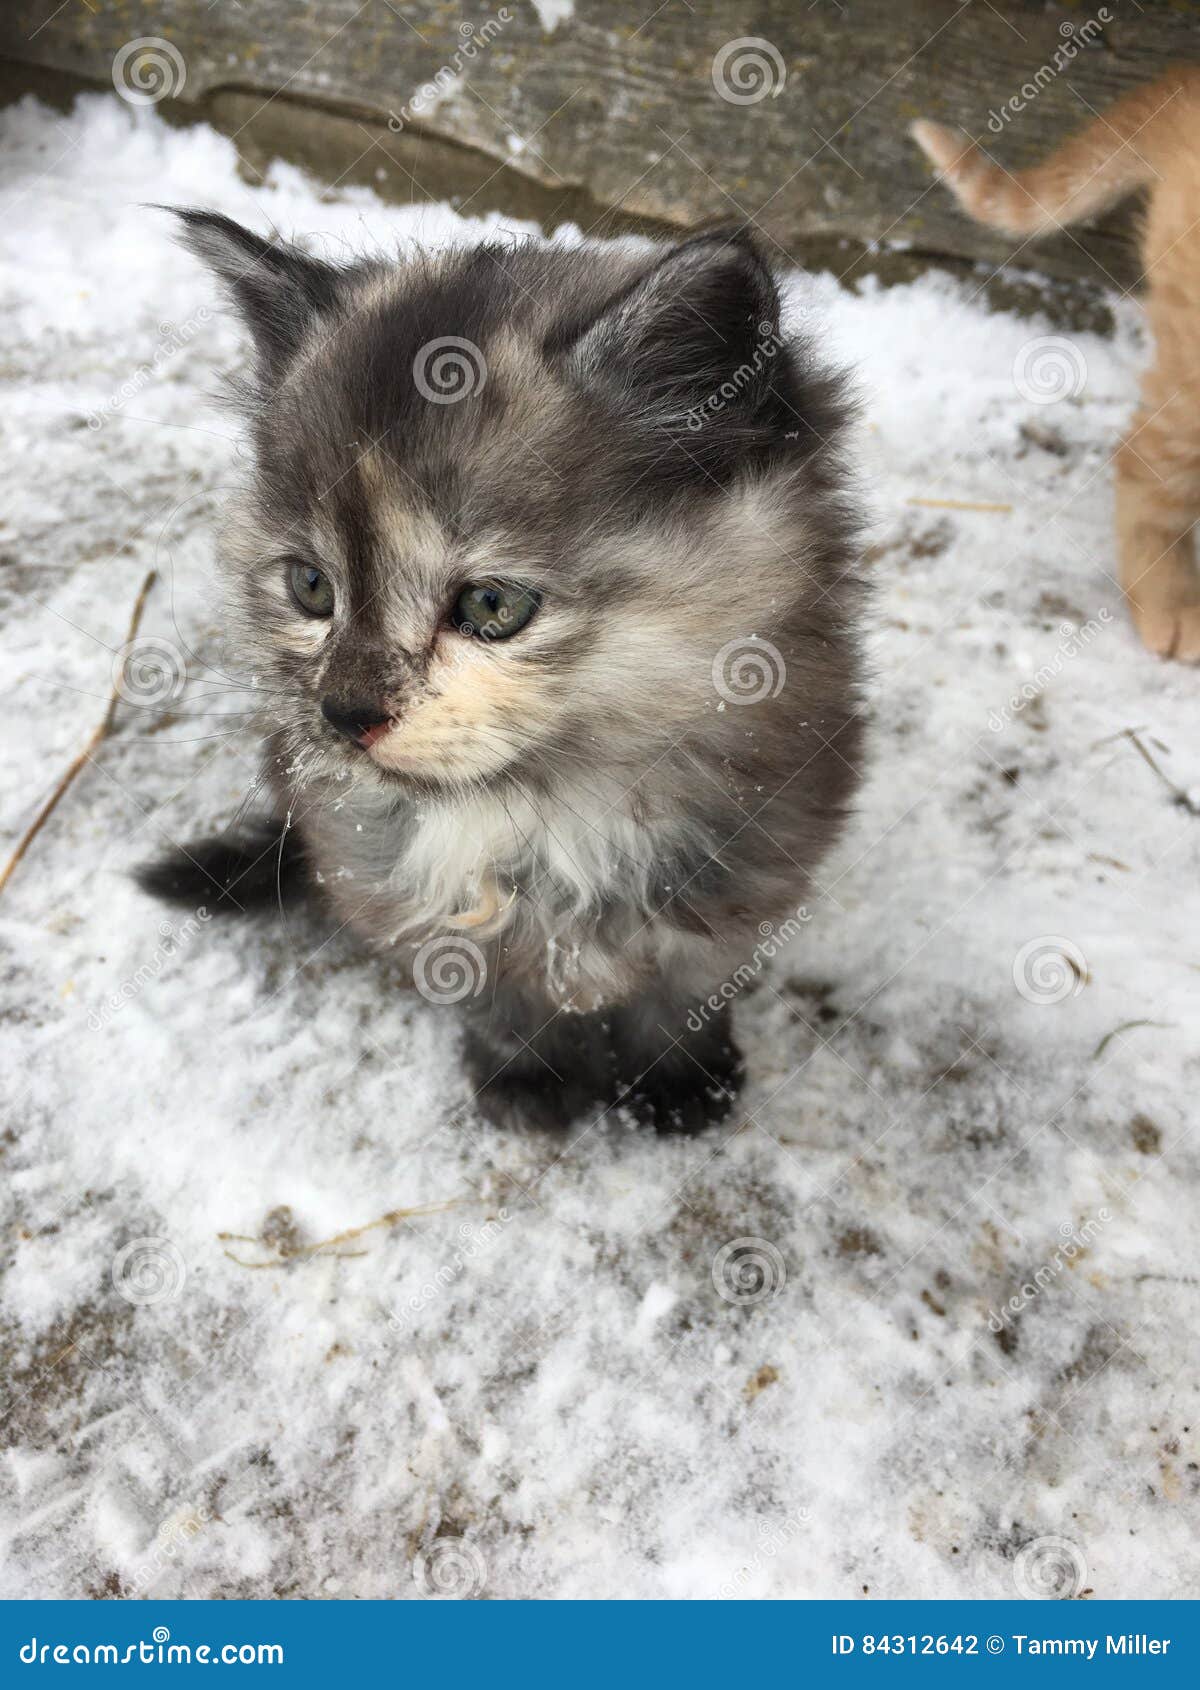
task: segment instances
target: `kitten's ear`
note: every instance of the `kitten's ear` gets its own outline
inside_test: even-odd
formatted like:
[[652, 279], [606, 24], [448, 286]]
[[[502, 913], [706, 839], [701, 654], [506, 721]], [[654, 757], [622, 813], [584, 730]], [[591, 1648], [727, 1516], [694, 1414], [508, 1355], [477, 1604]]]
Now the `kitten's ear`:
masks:
[[577, 379], [619, 390], [634, 404], [646, 403], [660, 422], [671, 414], [685, 415], [740, 371], [739, 396], [752, 399], [760, 376], [779, 347], [780, 302], [772, 274], [748, 237], [739, 232], [718, 232], [697, 237], [674, 248], [650, 270], [615, 297], [588, 324], [568, 331], [567, 366]]
[[293, 354], [317, 316], [334, 308], [337, 291], [338, 270], [286, 243], [268, 241], [223, 215], [192, 208], [170, 208], [181, 222], [183, 243], [215, 272], [228, 289], [268, 369], [280, 366]]

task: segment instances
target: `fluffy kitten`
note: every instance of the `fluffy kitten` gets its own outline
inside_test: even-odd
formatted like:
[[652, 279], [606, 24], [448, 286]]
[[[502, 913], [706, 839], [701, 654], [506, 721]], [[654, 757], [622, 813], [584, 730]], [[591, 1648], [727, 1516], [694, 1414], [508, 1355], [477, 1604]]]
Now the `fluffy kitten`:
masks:
[[1041, 164], [1013, 176], [946, 127], [921, 120], [911, 132], [963, 205], [978, 220], [1015, 235], [1040, 235], [1093, 215], [1142, 186], [1150, 186], [1142, 238], [1148, 316], [1156, 345], [1156, 361], [1143, 378], [1139, 409], [1114, 462], [1121, 579], [1140, 638], [1154, 653], [1187, 661], [1200, 661], [1200, 589], [1191, 531], [1200, 516], [1200, 68], [1177, 67], [1155, 83], [1130, 93]]
[[143, 873], [145, 885], [180, 902], [211, 901], [214, 880], [237, 907], [269, 900], [293, 873], [308, 877], [338, 920], [404, 957], [424, 995], [467, 1010], [467, 1064], [477, 1106], [490, 1118], [561, 1124], [594, 1105], [620, 1104], [657, 1127], [691, 1129], [721, 1117], [734, 1101], [742, 1072], [723, 995], [701, 1005], [762, 943], [763, 924], [794, 916], [814, 866], [841, 826], [857, 778], [861, 737], [854, 524], [840, 451], [845, 411], [838, 378], [814, 370], [808, 347], [782, 337], [775, 281], [751, 242], [736, 233], [702, 236], [674, 246], [496, 244], [398, 263], [364, 259], [341, 269], [202, 211], [182, 211], [185, 240], [225, 281], [253, 336], [257, 364], [244, 396], [256, 463], [253, 485], [230, 515], [223, 551], [246, 663], [264, 692], [270, 781], [286, 826], [268, 841], [200, 845]]

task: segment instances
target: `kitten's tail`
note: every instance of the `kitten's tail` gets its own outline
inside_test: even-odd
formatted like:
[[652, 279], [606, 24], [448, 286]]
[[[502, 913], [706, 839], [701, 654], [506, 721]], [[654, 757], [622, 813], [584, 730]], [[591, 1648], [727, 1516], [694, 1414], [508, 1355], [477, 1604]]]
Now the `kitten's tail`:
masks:
[[296, 904], [308, 885], [307, 863], [295, 831], [274, 822], [238, 836], [228, 835], [175, 848], [169, 855], [135, 869], [134, 878], [145, 891], [170, 904], [194, 909], [204, 907], [212, 913], [246, 913]]
[[1159, 176], [1158, 162], [1166, 152], [1194, 148], [1200, 101], [1200, 66], [1177, 66], [1153, 83], [1132, 91], [1046, 159], [1021, 173], [1011, 174], [988, 159], [979, 146], [948, 127], [921, 119], [911, 125], [910, 132], [967, 212], [978, 221], [1013, 235], [1039, 235], [1093, 216]]

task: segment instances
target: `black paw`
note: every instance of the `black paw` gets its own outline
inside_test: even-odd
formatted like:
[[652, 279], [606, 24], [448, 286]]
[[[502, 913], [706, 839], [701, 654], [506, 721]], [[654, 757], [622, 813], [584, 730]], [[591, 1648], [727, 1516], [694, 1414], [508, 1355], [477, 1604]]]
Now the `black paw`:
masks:
[[468, 1037], [464, 1063], [475, 1106], [484, 1119], [501, 1128], [560, 1131], [598, 1106], [603, 1088], [585, 1079], [581, 1082], [564, 1076], [560, 1068], [553, 1069], [525, 1052], [513, 1059], [487, 1043]]
[[638, 1124], [662, 1133], [699, 1133], [726, 1120], [736, 1107], [745, 1071], [740, 1053], [734, 1045], [726, 1045], [719, 1051], [707, 1050], [708, 1061], [703, 1069], [686, 1055], [676, 1062], [666, 1058], [621, 1092], [617, 1102], [632, 1113]]
[[499, 1026], [468, 1026], [463, 1052], [474, 1105], [487, 1121], [507, 1129], [561, 1130], [596, 1111], [626, 1111], [640, 1125], [662, 1133], [697, 1133], [723, 1122], [735, 1108], [743, 1080], [743, 1059], [731, 1037], [728, 1011], [699, 1030], [688, 1029], [685, 1043], [658, 1018], [658, 1005], [637, 1003], [597, 1015], [562, 1015], [536, 1028], [528, 1040], [512, 1032], [502, 1018]]

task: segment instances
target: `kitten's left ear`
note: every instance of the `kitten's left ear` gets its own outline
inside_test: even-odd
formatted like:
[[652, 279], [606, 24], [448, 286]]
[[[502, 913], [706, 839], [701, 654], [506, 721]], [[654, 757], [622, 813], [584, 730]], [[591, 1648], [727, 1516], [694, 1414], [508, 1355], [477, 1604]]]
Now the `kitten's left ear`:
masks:
[[335, 306], [338, 270], [286, 243], [268, 241], [223, 215], [192, 208], [170, 208], [183, 224], [183, 243], [213, 270], [229, 290], [268, 370], [278, 370], [293, 354], [315, 319]]
[[745, 371], [739, 392], [752, 400], [757, 379], [779, 346], [780, 300], [771, 272], [749, 238], [742, 232], [718, 232], [697, 237], [674, 248], [648, 272], [606, 304], [600, 314], [583, 327], [570, 332], [566, 355], [570, 373], [586, 382], [620, 390], [633, 403], [644, 401], [661, 420], [664, 414], [685, 414], [738, 372]]

